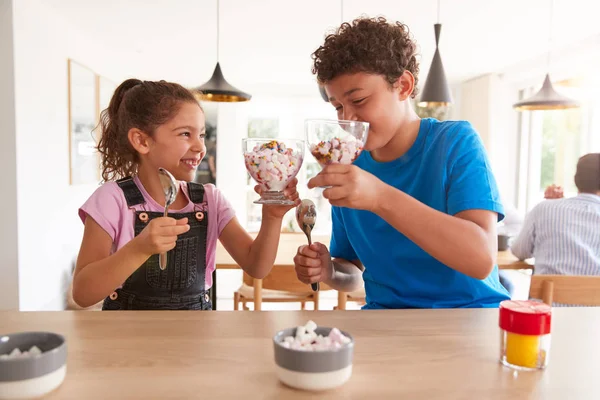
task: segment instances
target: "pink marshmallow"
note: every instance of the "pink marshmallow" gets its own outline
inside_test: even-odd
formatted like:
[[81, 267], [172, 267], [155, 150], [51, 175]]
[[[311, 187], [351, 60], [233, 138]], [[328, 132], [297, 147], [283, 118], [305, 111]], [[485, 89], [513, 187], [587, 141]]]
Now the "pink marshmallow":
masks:
[[283, 339], [282, 344], [284, 347], [302, 351], [328, 351], [338, 349], [345, 345], [349, 344], [351, 340], [340, 332], [338, 328], [333, 328], [330, 332], [328, 336], [318, 335], [315, 333], [316, 325], [313, 321], [309, 321], [305, 326], [300, 326], [296, 328], [295, 336], [288, 336]]

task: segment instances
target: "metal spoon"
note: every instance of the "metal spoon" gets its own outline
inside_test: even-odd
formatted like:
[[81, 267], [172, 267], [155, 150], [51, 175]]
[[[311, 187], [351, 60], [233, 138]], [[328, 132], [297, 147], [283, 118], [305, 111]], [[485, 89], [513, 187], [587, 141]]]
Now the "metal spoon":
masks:
[[[168, 217], [168, 209], [170, 205], [172, 205], [176, 198], [178, 191], [177, 181], [175, 179], [168, 171], [163, 168], [159, 168], [159, 177], [161, 184], [165, 197], [165, 202], [164, 217]], [[167, 253], [161, 253], [159, 257], [159, 266], [161, 270], [165, 270], [167, 265]]]
[[[296, 211], [296, 219], [299, 226], [304, 233], [307, 237], [309, 246], [312, 244], [311, 233], [313, 229], [316, 222], [316, 207], [313, 201], [307, 199], [303, 199], [301, 203], [297, 206]], [[311, 283], [312, 291], [319, 291], [319, 282]]]

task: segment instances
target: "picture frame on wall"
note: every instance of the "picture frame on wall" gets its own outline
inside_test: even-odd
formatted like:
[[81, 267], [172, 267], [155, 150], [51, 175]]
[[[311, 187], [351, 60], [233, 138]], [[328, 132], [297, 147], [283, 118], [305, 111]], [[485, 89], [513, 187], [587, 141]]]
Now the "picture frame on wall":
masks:
[[69, 140], [69, 185], [78, 185], [100, 183], [100, 158], [96, 149], [97, 141], [93, 134], [98, 122], [98, 110], [99, 106], [98, 85], [97, 75], [90, 69], [72, 59], [68, 59], [68, 114], [69, 122], [68, 126]]

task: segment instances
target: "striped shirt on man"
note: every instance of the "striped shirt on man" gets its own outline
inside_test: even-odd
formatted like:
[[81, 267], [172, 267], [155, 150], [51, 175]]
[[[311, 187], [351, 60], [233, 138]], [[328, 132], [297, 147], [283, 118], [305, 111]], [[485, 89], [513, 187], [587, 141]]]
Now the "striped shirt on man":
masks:
[[600, 275], [600, 195], [586, 193], [581, 193], [575, 197], [543, 201], [532, 209], [526, 217], [521, 231], [517, 239], [512, 243], [511, 248], [513, 254], [520, 259], [535, 258], [535, 274], [580, 275]]

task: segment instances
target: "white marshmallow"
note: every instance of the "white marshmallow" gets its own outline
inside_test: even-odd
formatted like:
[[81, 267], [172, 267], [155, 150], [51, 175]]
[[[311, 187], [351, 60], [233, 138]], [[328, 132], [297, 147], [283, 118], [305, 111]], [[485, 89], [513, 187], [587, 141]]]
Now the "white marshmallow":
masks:
[[17, 348], [13, 349], [9, 354], [6, 354], [0, 355], [0, 360], [14, 359], [19, 358], [23, 358], [30, 357], [42, 354], [42, 352], [37, 346], [33, 346], [28, 350], [22, 352], [19, 348]]
[[317, 326], [313, 321], [309, 321], [303, 326], [298, 326], [296, 329], [295, 336], [288, 336], [283, 339], [282, 344], [284, 347], [302, 351], [320, 351], [335, 350], [340, 348], [345, 345], [349, 344], [351, 340], [340, 332], [338, 328], [333, 328], [330, 332], [328, 336], [318, 335], [315, 333]]
[[19, 348], [15, 348], [9, 355], [9, 357], [14, 358], [20, 357], [22, 354]]
[[310, 320], [305, 324], [305, 328], [307, 332], [314, 332], [317, 327], [317, 325], [314, 321]]

